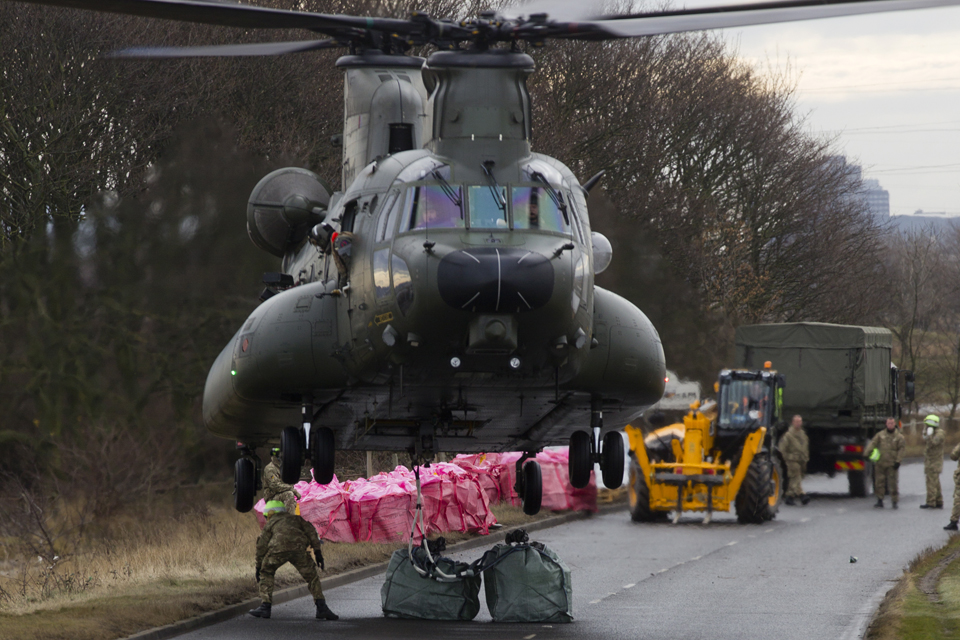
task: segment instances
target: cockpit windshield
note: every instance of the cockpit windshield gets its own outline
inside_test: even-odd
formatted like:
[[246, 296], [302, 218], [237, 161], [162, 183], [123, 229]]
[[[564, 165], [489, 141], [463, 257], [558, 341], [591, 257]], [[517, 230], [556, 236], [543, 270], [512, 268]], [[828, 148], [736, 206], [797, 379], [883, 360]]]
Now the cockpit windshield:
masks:
[[465, 226], [463, 209], [462, 190], [459, 186], [450, 187], [449, 191], [442, 185], [427, 185], [412, 188], [408, 190], [406, 203], [400, 233], [410, 230], [442, 228], [461, 228]]
[[506, 190], [502, 187], [484, 186], [471, 186], [467, 188], [470, 224], [470, 228], [484, 228], [507, 229], [508, 225]]
[[514, 220], [514, 229], [538, 229], [566, 233], [570, 232], [561, 212], [545, 188], [537, 187], [514, 187], [512, 191], [512, 200]]
[[763, 426], [769, 426], [773, 408], [773, 402], [770, 385], [758, 380], [734, 380], [730, 381], [721, 388], [719, 423], [720, 428], [731, 429], [740, 429], [758, 425]]

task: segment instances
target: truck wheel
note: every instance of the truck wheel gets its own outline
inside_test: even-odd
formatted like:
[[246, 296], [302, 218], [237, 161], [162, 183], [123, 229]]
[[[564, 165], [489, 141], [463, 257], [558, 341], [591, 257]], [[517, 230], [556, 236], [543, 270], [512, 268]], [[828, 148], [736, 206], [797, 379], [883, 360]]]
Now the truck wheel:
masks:
[[785, 490], [785, 474], [783, 465], [778, 457], [772, 455], [771, 464], [771, 475], [770, 482], [772, 491], [767, 500], [768, 504], [764, 520], [773, 520], [778, 512], [781, 499]]
[[256, 491], [256, 477], [255, 466], [252, 460], [245, 458], [239, 458], [235, 464], [235, 473], [234, 502], [236, 510], [242, 513], [248, 512], [253, 508]]
[[[773, 519], [778, 508], [779, 502], [779, 497], [774, 486], [775, 471], [765, 449], [756, 455], [748, 468], [747, 473], [735, 499], [735, 506], [738, 522], [745, 524], [758, 524]], [[775, 475], [782, 477], [781, 473]]]
[[312, 428], [311, 439], [311, 460], [314, 472], [314, 478], [318, 484], [327, 485], [332, 481], [335, 469], [335, 441], [333, 431], [327, 427]]
[[292, 426], [286, 426], [281, 433], [281, 478], [284, 483], [289, 484], [295, 484], [299, 481], [301, 468], [303, 463], [303, 437], [300, 429]]
[[628, 491], [631, 519], [636, 522], [647, 522], [666, 521], [668, 513], [664, 512], [658, 512], [651, 509], [649, 501], [650, 494], [648, 485], [643, 476], [641, 468], [637, 463], [632, 461], [629, 468]]
[[624, 448], [623, 439], [619, 431], [611, 431], [604, 435], [601, 457], [601, 469], [603, 484], [609, 489], [617, 489], [623, 484], [624, 466]]
[[871, 463], [867, 462], [864, 470], [851, 470], [847, 472], [848, 478], [849, 490], [851, 497], [865, 497], [869, 495], [872, 489], [871, 475], [870, 471]]
[[571, 486], [578, 488], [584, 488], [589, 484], [590, 472], [594, 469], [591, 457], [591, 435], [585, 431], [579, 430], [572, 434], [570, 438], [568, 467]]
[[522, 508], [527, 515], [535, 515], [540, 511], [542, 500], [542, 479], [541, 468], [539, 464], [536, 460], [530, 460], [524, 464], [522, 471], [523, 477], [523, 485]]

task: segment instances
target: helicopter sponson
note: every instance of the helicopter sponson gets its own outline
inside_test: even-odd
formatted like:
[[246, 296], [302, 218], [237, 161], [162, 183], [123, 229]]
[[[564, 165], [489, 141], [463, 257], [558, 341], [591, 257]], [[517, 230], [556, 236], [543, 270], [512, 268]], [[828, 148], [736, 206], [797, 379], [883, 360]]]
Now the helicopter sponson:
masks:
[[[590, 228], [584, 189], [570, 170], [556, 159], [529, 151], [529, 101], [524, 82], [534, 63], [525, 53], [486, 53], [488, 66], [478, 66], [476, 53], [438, 52], [423, 65], [419, 59], [377, 56], [379, 83], [403, 88], [396, 76], [407, 75], [414, 95], [430, 94], [418, 119], [416, 99], [397, 90], [368, 109], [364, 145], [350, 144], [350, 90], [373, 70], [358, 56], [347, 56], [348, 84], [344, 165], [381, 151], [355, 174], [346, 192], [329, 195], [320, 178], [303, 169], [286, 169], [267, 176], [253, 192], [247, 224], [256, 245], [284, 258], [270, 295], [251, 315], [219, 357], [208, 376], [203, 415], [211, 431], [252, 444], [272, 440], [309, 405], [306, 422], [332, 427], [338, 449], [467, 451], [535, 449], [566, 442], [573, 430], [597, 425], [602, 411], [608, 428], [619, 428], [663, 395], [664, 359], [659, 336], [645, 315], [627, 300], [594, 285], [594, 275], [610, 264], [610, 242]], [[407, 119], [419, 121], [426, 143], [401, 121], [397, 102], [407, 100]], [[415, 89], [425, 76], [427, 92]]]

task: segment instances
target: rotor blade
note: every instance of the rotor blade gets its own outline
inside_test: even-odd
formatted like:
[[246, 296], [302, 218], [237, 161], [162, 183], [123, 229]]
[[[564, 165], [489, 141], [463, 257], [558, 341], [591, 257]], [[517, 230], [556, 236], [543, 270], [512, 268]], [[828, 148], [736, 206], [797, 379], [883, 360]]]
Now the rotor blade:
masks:
[[794, 0], [786, 2], [769, 2], [697, 8], [619, 16], [605, 16], [578, 23], [553, 23], [550, 35], [558, 38], [596, 40], [657, 35], [664, 34], [796, 21], [874, 13], [954, 6], [960, 6], [960, 0]]
[[31, 3], [165, 19], [245, 28], [304, 29], [335, 34], [338, 30], [370, 29], [388, 32], [408, 33], [419, 28], [415, 23], [405, 20], [321, 14], [273, 9], [248, 5], [207, 2], [195, 0], [22, 0]]
[[332, 40], [312, 40], [308, 41], [257, 43], [184, 47], [138, 47], [119, 50], [108, 53], [103, 57], [118, 58], [170, 58], [215, 57], [268, 56], [272, 56], [347, 46]]

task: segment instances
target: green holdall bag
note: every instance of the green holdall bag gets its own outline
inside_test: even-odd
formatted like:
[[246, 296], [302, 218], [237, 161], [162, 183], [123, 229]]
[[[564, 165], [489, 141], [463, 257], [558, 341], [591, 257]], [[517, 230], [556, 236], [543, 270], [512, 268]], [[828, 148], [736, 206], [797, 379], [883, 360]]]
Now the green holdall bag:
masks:
[[485, 593], [489, 611], [494, 621], [503, 622], [543, 622], [564, 623], [573, 622], [571, 575], [570, 569], [552, 550], [539, 542], [514, 544], [498, 544], [485, 554], [482, 560]]
[[433, 577], [424, 577], [411, 562], [406, 548], [395, 551], [389, 563], [384, 584], [381, 590], [382, 609], [386, 617], [457, 621], [473, 620], [480, 610], [479, 593], [481, 578], [471, 570], [470, 565], [442, 557], [437, 557], [434, 564], [427, 562], [422, 548], [415, 548], [412, 554], [420, 567], [435, 576], [439, 572], [459, 578], [452, 580], [439, 581]]

